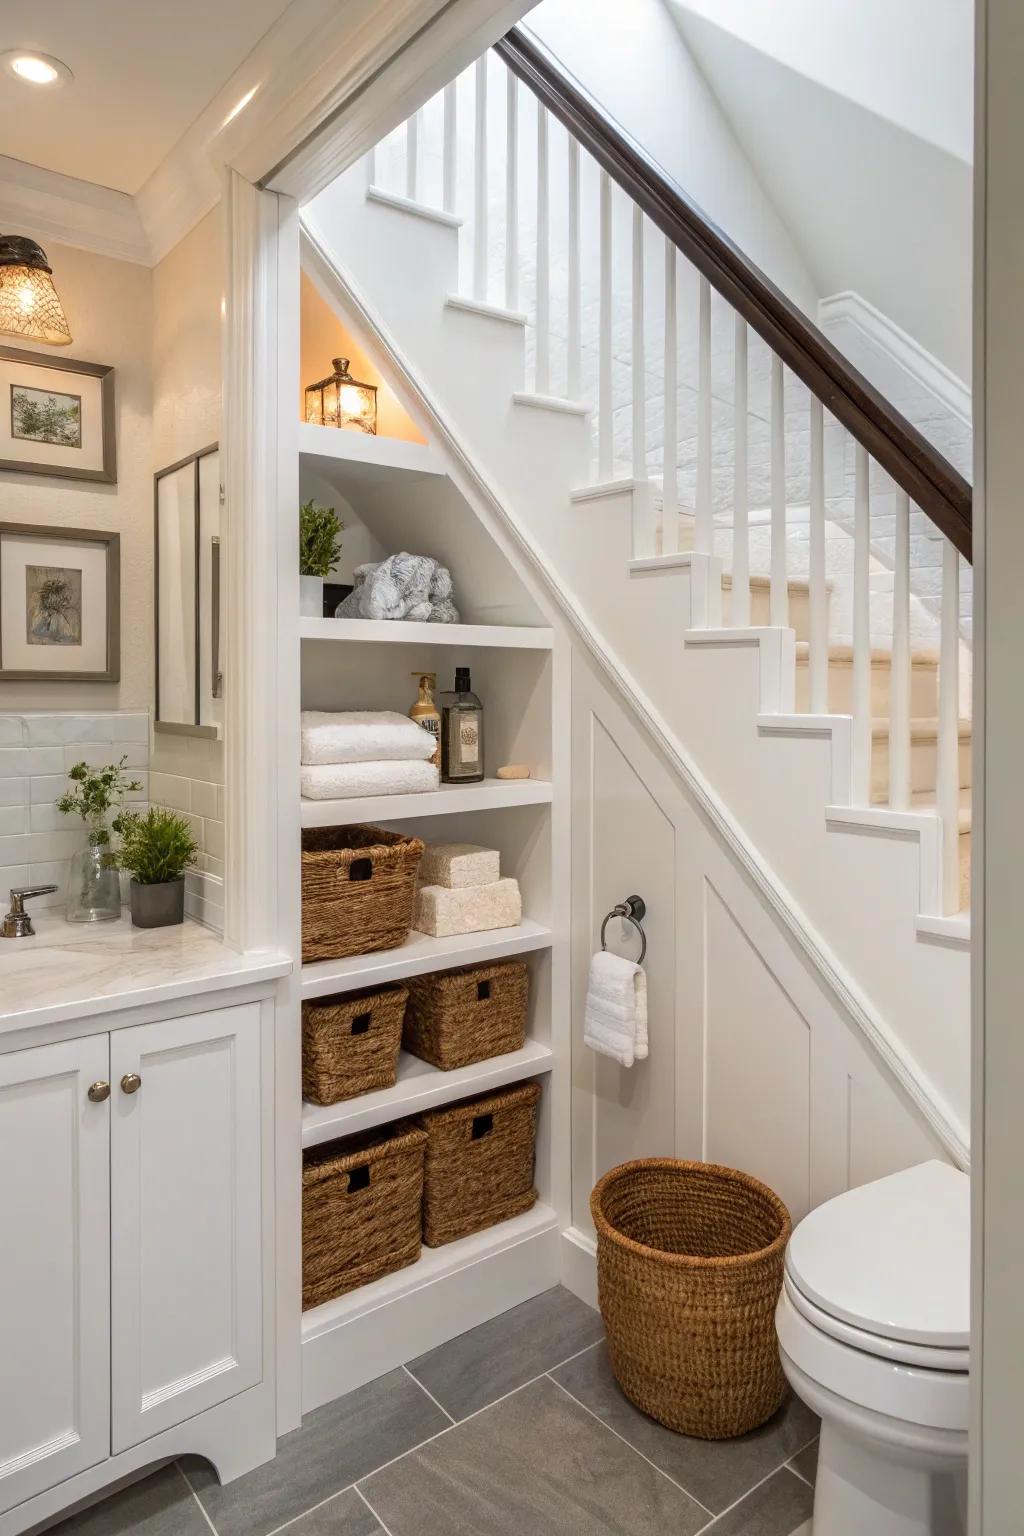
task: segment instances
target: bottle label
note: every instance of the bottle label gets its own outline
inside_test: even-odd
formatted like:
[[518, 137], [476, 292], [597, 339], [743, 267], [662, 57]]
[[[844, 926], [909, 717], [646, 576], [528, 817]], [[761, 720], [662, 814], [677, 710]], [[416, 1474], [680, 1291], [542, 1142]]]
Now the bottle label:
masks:
[[463, 767], [477, 767], [479, 760], [480, 738], [479, 723], [475, 715], [470, 715], [461, 718], [459, 728], [460, 762]]

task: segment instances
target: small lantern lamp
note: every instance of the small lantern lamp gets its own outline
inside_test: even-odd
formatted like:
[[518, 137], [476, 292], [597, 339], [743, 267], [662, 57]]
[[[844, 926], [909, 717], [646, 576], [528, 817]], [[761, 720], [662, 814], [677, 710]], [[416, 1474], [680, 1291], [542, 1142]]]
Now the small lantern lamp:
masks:
[[72, 339], [63, 307], [52, 280], [51, 270], [43, 249], [33, 240], [18, 236], [0, 235], [0, 332], [53, 345], [68, 345]]
[[305, 388], [306, 423], [343, 428], [352, 427], [374, 435], [377, 429], [377, 387], [357, 381], [349, 373], [349, 358], [334, 358], [332, 375]]

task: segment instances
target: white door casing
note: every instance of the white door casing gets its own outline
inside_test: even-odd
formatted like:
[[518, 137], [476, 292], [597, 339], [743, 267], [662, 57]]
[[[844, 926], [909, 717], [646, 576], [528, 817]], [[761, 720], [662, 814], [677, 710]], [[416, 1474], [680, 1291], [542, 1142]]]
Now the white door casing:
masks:
[[[112, 1434], [115, 1454], [256, 1384], [261, 1378], [261, 1326], [260, 1009], [254, 1003], [117, 1031], [111, 1038], [111, 1251], [113, 1335], [111, 1348]], [[133, 1073], [142, 1080], [135, 1093], [127, 1091]]]
[[108, 1183], [110, 1101], [90, 1102], [89, 1085], [109, 1080], [109, 1037], [104, 1034], [0, 1055], [0, 1228], [3, 1234], [0, 1289], [0, 1510], [7, 1509], [107, 1458], [110, 1445]]

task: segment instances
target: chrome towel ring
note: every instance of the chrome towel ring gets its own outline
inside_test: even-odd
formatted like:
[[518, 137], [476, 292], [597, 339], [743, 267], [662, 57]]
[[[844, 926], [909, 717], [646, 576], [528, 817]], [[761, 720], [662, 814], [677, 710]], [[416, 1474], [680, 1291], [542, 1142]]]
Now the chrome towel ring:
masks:
[[605, 917], [602, 923], [600, 933], [600, 941], [602, 952], [607, 948], [605, 937], [607, 926], [613, 917], [619, 917], [632, 925], [640, 937], [641, 945], [638, 963], [642, 964], [646, 956], [647, 944], [646, 935], [642, 926], [642, 921], [646, 913], [646, 904], [641, 897], [634, 895], [626, 898], [625, 902], [614, 907]]

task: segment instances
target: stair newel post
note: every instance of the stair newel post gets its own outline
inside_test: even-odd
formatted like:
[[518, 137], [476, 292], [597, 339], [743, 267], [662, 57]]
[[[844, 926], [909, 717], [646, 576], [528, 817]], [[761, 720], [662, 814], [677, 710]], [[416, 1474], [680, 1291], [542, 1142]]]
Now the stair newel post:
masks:
[[675, 245], [665, 237], [664, 314], [664, 389], [662, 474], [663, 486], [663, 506], [661, 528], [661, 554], [677, 553], [679, 546], [679, 526], [677, 468], [678, 451], [677, 438], [678, 352], [677, 304], [677, 255]]
[[613, 473], [612, 328], [612, 185], [607, 172], [602, 169], [600, 179], [599, 378], [598, 409], [598, 478], [602, 481], [609, 480]]
[[713, 520], [711, 468], [712, 421], [711, 380], [711, 291], [709, 281], [702, 275], [699, 281], [698, 344], [697, 467], [695, 533], [695, 547], [698, 552], [713, 555]]
[[488, 184], [487, 77], [488, 54], [484, 54], [477, 61], [475, 68], [475, 90], [474, 113], [475, 124], [473, 298], [486, 302], [487, 296], [488, 226]]
[[870, 495], [869, 486], [870, 464], [867, 451], [861, 444], [855, 444], [854, 562], [852, 636], [852, 711], [853, 717], [851, 779], [853, 804], [869, 805], [871, 798], [872, 720], [871, 697], [870, 564]]
[[941, 867], [943, 913], [955, 913], [959, 907], [959, 825], [960, 821], [959, 720], [959, 554], [950, 541], [943, 539], [937, 755], [937, 800], [942, 832], [942, 854]]
[[892, 642], [889, 694], [889, 804], [893, 810], [908, 810], [911, 804], [910, 738], [911, 670], [910, 631], [910, 540], [909, 535], [910, 503], [906, 493], [899, 493], [896, 500]]
[[787, 626], [789, 621], [787, 553], [785, 407], [783, 364], [780, 357], [773, 353], [771, 363], [770, 407], [771, 425], [771, 522], [770, 545], [770, 623], [774, 626]]
[[632, 227], [632, 341], [631, 345], [632, 427], [632, 473], [635, 481], [646, 481], [646, 421], [645, 404], [646, 384], [644, 306], [644, 231], [642, 210], [634, 204]]
[[519, 80], [511, 71], [506, 69], [506, 180], [505, 203], [505, 303], [508, 310], [517, 311], [519, 299], [519, 193], [518, 126]]
[[454, 79], [445, 86], [443, 97], [442, 201], [445, 212], [454, 213], [456, 201], [457, 155], [457, 84]]
[[814, 713], [827, 713], [829, 709], [828, 690], [828, 609], [826, 573], [824, 453], [824, 411], [822, 401], [812, 394], [810, 398], [810, 494], [809, 517], [809, 676], [810, 710]]
[[406, 164], [406, 196], [413, 201], [418, 201], [419, 187], [419, 150], [422, 109], [418, 109], [407, 119], [405, 142]]
[[746, 322], [738, 313], [735, 317], [734, 344], [734, 456], [731, 621], [734, 626], [745, 627], [750, 623], [748, 492], [748, 335]]
[[535, 366], [535, 390], [540, 395], [550, 394], [550, 198], [549, 175], [549, 116], [546, 108], [538, 101], [536, 147], [537, 161], [536, 308]]
[[581, 323], [581, 236], [580, 213], [580, 145], [570, 133], [568, 141], [567, 169], [568, 179], [568, 321], [567, 344], [567, 393], [571, 400], [578, 401], [581, 396], [582, 328]]

